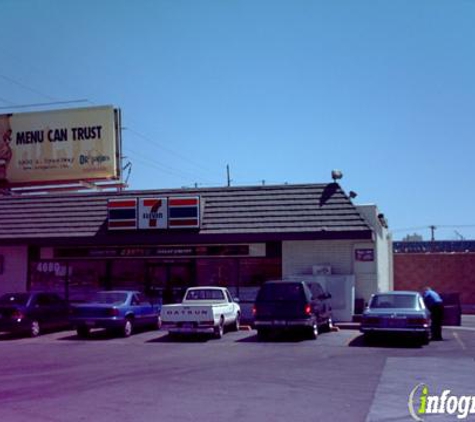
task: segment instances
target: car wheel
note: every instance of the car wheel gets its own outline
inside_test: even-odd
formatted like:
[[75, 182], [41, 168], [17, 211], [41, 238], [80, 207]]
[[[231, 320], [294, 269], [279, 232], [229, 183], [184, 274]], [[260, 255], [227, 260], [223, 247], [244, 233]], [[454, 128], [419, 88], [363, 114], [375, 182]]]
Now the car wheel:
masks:
[[234, 323], [233, 330], [235, 331], [239, 331], [240, 329], [240, 320], [241, 316], [240, 313], [237, 313], [235, 322]]
[[270, 333], [271, 332], [267, 329], [262, 328], [257, 330], [257, 334], [258, 340], [263, 341], [267, 340], [269, 337]]
[[214, 330], [214, 334], [215, 338], [220, 339], [223, 337], [224, 333], [224, 319], [222, 316], [218, 325]]
[[367, 332], [363, 334], [364, 343], [369, 345], [373, 343], [375, 338], [375, 335], [372, 333]]
[[30, 324], [30, 333], [31, 337], [35, 337], [39, 336], [41, 331], [39, 322], [37, 320], [33, 320]]
[[76, 329], [78, 337], [83, 338], [85, 338], [89, 336], [89, 332], [90, 332], [89, 328], [86, 326], [80, 326]]
[[331, 332], [333, 327], [333, 322], [331, 317], [329, 317], [326, 322], [322, 325], [322, 332]]
[[133, 331], [133, 322], [131, 318], [127, 318], [122, 329], [122, 333], [124, 337], [130, 337]]
[[428, 345], [431, 339], [431, 334], [429, 333], [425, 333], [421, 335], [420, 339], [420, 343], [423, 345]]
[[314, 340], [316, 340], [318, 336], [318, 326], [316, 321], [315, 321], [308, 331], [308, 335], [309, 339]]

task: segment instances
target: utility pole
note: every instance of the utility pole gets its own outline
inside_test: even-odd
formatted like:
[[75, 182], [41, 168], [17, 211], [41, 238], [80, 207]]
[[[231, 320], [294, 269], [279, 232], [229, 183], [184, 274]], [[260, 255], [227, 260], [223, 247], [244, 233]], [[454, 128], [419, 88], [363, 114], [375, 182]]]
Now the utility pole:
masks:
[[431, 231], [431, 241], [434, 242], [435, 240], [435, 231], [437, 227], [434, 225], [433, 225], [429, 226], [429, 227]]
[[230, 170], [229, 163], [226, 167], [227, 171], [227, 186], [230, 187], [231, 185]]

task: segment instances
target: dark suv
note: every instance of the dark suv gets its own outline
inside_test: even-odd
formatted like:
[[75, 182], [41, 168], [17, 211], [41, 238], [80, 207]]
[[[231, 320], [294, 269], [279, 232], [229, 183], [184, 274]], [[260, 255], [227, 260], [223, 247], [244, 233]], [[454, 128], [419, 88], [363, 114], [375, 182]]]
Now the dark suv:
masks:
[[282, 331], [303, 331], [310, 339], [316, 339], [320, 331], [329, 331], [331, 326], [331, 308], [327, 301], [331, 296], [317, 283], [312, 283], [312, 289], [305, 281], [293, 281], [280, 280], [264, 282], [257, 295], [253, 310], [254, 326], [257, 330], [259, 339], [266, 339], [271, 332]]

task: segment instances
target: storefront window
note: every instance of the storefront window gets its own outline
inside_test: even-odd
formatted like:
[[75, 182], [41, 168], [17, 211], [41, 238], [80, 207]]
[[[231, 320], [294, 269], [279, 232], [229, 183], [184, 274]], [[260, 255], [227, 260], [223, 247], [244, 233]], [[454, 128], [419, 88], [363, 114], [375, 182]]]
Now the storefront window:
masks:
[[112, 267], [110, 284], [111, 289], [126, 289], [143, 291], [145, 287], [145, 260], [123, 259], [119, 259], [112, 262]]
[[83, 301], [88, 299], [96, 291], [105, 289], [106, 278], [106, 261], [98, 260], [93, 260], [85, 261], [81, 260], [79, 261], [69, 261], [69, 295], [70, 301]]
[[197, 277], [198, 285], [214, 285], [227, 287], [234, 296], [239, 298], [241, 302], [254, 302], [258, 289], [265, 280], [278, 279], [281, 277], [281, 262], [280, 258], [255, 258], [213, 259], [199, 259], [197, 263]]
[[176, 303], [182, 300], [185, 290], [189, 287], [194, 286], [196, 282], [194, 274], [194, 261], [183, 259], [173, 259], [147, 263], [146, 293], [152, 298], [156, 298], [160, 300], [164, 303]]
[[258, 290], [263, 283], [268, 280], [275, 280], [281, 278], [281, 262], [280, 258], [251, 258], [247, 259], [241, 259], [240, 264], [239, 297], [242, 303], [254, 303]]
[[55, 292], [72, 301], [84, 301], [91, 293], [104, 288], [104, 284], [106, 271], [106, 263], [103, 261], [56, 261], [33, 261], [30, 265], [30, 290]]

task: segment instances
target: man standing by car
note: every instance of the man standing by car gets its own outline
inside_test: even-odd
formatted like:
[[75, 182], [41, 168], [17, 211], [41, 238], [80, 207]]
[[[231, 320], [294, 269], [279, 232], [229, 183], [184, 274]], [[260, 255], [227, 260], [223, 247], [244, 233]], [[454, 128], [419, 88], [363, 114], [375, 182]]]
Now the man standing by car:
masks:
[[442, 333], [443, 311], [443, 303], [442, 299], [438, 293], [429, 287], [425, 287], [423, 291], [423, 297], [425, 304], [431, 313], [431, 317], [432, 323], [431, 327], [432, 335], [432, 339], [437, 341], [442, 340]]

